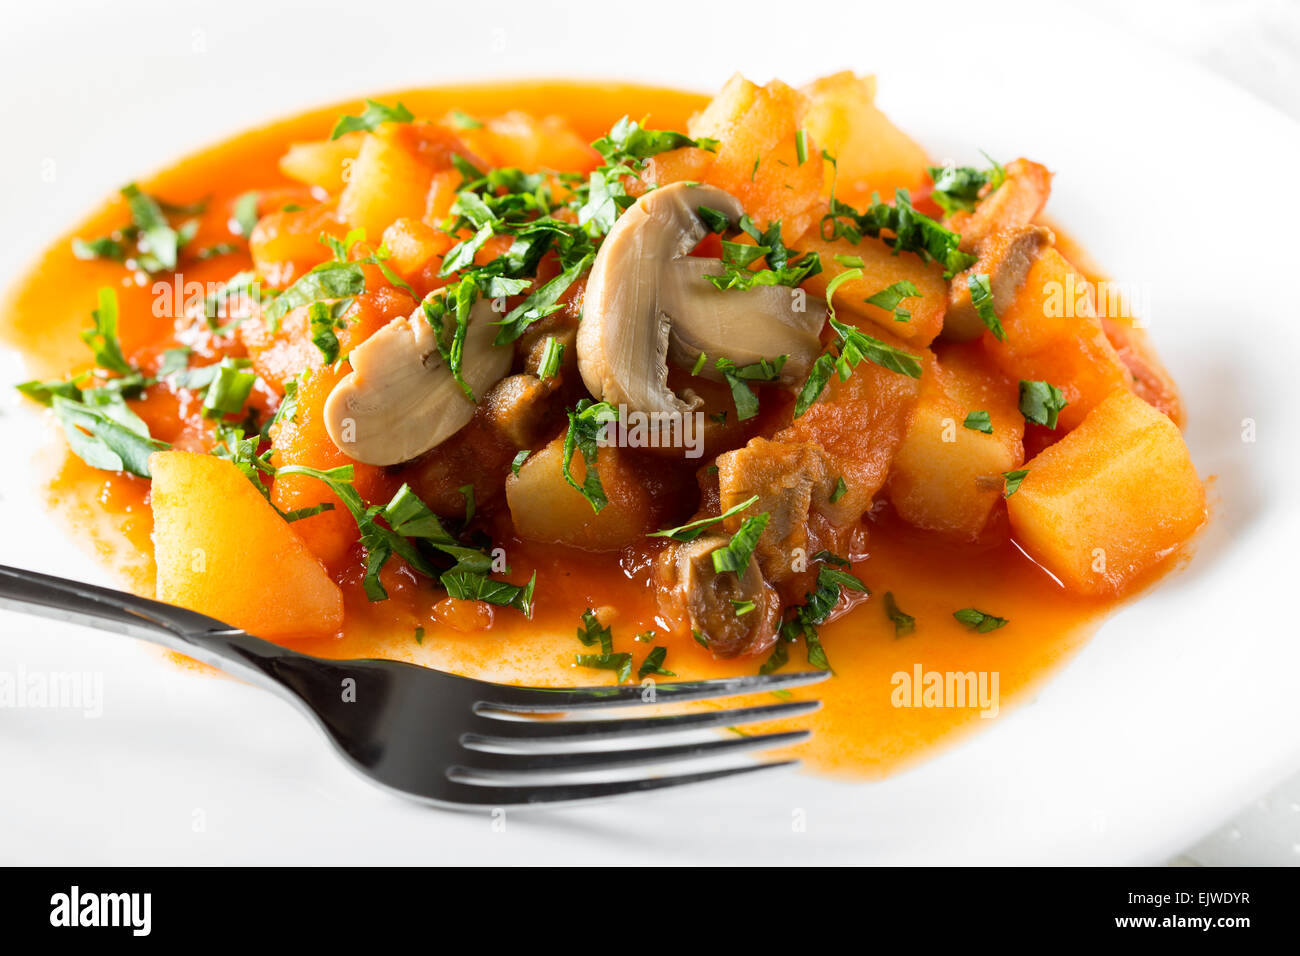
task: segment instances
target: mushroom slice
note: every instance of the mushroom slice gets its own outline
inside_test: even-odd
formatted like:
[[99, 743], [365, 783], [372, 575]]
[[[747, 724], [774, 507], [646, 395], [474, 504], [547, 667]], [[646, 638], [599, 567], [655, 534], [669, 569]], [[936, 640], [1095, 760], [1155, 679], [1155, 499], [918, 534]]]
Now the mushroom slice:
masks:
[[[660, 305], [670, 322], [668, 358], [679, 366], [691, 369], [701, 353], [713, 360], [723, 355], [739, 367], [786, 356], [778, 381], [786, 385], [802, 384], [821, 349], [819, 334], [827, 318], [825, 302], [786, 286], [759, 286], [746, 290], [719, 290], [704, 277], [721, 274], [721, 263], [716, 259], [684, 257], [661, 277]], [[725, 380], [713, 361], [706, 361], [698, 374], [715, 381]]]
[[985, 326], [974, 306], [969, 286], [969, 276], [977, 274], [988, 275], [994, 313], [1000, 314], [1010, 309], [1030, 270], [1042, 252], [1053, 244], [1054, 237], [1050, 230], [1035, 225], [997, 233], [985, 238], [976, 248], [980, 259], [970, 269], [954, 277], [949, 289], [949, 302], [944, 318], [942, 338], [952, 341], [969, 341], [983, 333]]
[[[783, 354], [805, 356], [825, 314], [811, 305], [804, 314], [795, 312], [796, 301], [810, 301], [788, 289], [716, 290], [702, 276], [723, 273], [718, 259], [691, 259], [689, 253], [709, 231], [697, 212], [702, 205], [722, 214], [734, 225], [743, 216], [743, 207], [733, 195], [713, 186], [676, 183], [647, 192], [621, 216], [602, 244], [589, 276], [576, 346], [579, 370], [589, 391], [599, 399], [645, 413], [683, 414], [697, 408], [702, 401], [689, 390], [679, 397], [667, 387], [667, 360], [674, 330], [680, 330], [671, 348], [688, 363], [701, 351], [742, 365]], [[793, 381], [799, 361], [789, 371]]]
[[[477, 405], [467, 398], [438, 351], [435, 332], [418, 308], [411, 316], [393, 320], [352, 351], [348, 359], [353, 369], [331, 392], [324, 409], [325, 425], [332, 441], [347, 457], [371, 465], [392, 465], [413, 459], [449, 438], [472, 419]], [[471, 310], [463, 350], [461, 376], [478, 397], [509, 372], [514, 350], [492, 345], [497, 331], [489, 300], [480, 300]]]
[[[707, 637], [709, 647], [718, 658], [760, 653], [775, 644], [780, 619], [781, 601], [776, 591], [764, 578], [756, 561], [752, 560], [741, 574], [715, 571], [711, 554], [728, 543], [728, 536], [712, 534], [684, 543], [674, 543], [660, 555], [657, 566], [658, 604], [662, 613]], [[755, 607], [747, 613], [737, 614], [737, 607], [751, 601]]]

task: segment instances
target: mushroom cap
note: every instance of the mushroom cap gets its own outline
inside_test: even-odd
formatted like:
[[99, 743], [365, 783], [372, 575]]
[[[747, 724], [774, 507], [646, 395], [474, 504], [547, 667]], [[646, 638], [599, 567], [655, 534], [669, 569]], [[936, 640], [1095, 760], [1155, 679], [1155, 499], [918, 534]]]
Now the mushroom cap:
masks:
[[715, 209], [735, 224], [743, 214], [743, 207], [735, 197], [717, 187], [676, 183], [647, 192], [620, 217], [602, 243], [588, 279], [576, 345], [579, 371], [591, 395], [616, 405], [625, 404], [634, 411], [685, 414], [702, 404], [692, 393], [684, 402], [667, 387], [667, 354], [671, 321], [661, 306], [661, 285], [675, 262], [686, 257], [709, 231], [697, 211], [701, 205]]
[[[393, 320], [352, 351], [348, 360], [354, 370], [334, 387], [324, 407], [325, 427], [335, 445], [349, 458], [371, 465], [392, 465], [413, 459], [446, 440], [471, 420], [477, 406], [467, 398], [438, 351], [436, 334], [419, 308], [410, 316]], [[475, 395], [481, 395], [509, 371], [514, 349], [492, 345], [497, 332], [489, 300], [479, 300], [470, 311], [460, 373]]]
[[[675, 597], [688, 619], [691, 628], [707, 636], [710, 648], [717, 657], [762, 653], [775, 643], [780, 620], [781, 601], [775, 589], [766, 581], [755, 560], [751, 560], [742, 573], [718, 572], [713, 568], [712, 553], [728, 543], [730, 537], [720, 534], [708, 534], [690, 542], [676, 543], [661, 556], [661, 579], [675, 589]], [[746, 615], [737, 615], [735, 602], [752, 601], [756, 608]]]
[[[778, 380], [787, 386], [803, 382], [821, 349], [820, 333], [828, 313], [824, 301], [787, 286], [759, 286], [744, 290], [720, 290], [703, 277], [721, 274], [720, 260], [687, 256], [672, 265], [672, 277], [661, 285], [661, 306], [670, 319], [669, 359], [680, 366], [691, 369], [700, 353], [714, 359], [723, 355], [740, 367], [787, 355]], [[717, 382], [725, 378], [712, 362], [706, 361], [698, 374]]]
[[[701, 352], [714, 360], [725, 357], [740, 366], [788, 356], [779, 380], [788, 385], [803, 380], [820, 350], [819, 334], [826, 318], [825, 302], [784, 286], [719, 290], [704, 277], [724, 274], [721, 260], [688, 255], [710, 231], [697, 211], [704, 206], [724, 215], [734, 226], [744, 214], [737, 198], [717, 187], [677, 182], [646, 193], [618, 219], [601, 246], [588, 279], [576, 344], [578, 368], [589, 391], [599, 399], [640, 412], [682, 415], [699, 407], [701, 400], [689, 390], [679, 396], [667, 387], [668, 360], [689, 368]], [[710, 362], [699, 373], [717, 381], [723, 377]]]

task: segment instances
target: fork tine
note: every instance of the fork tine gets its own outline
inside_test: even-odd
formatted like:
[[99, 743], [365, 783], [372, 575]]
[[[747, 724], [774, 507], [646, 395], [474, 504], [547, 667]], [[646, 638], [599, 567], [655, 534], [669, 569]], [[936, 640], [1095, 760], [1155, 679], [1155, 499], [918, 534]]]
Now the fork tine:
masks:
[[809, 730], [797, 730], [717, 740], [639, 749], [580, 751], [561, 753], [510, 754], [487, 751], [476, 751], [470, 764], [449, 767], [446, 773], [450, 780], [468, 783], [522, 777], [530, 780], [549, 773], [575, 773], [654, 765], [687, 760], [722, 756], [801, 742], [812, 737]]
[[644, 689], [639, 685], [581, 688], [527, 688], [510, 685], [485, 683], [481, 705], [495, 709], [522, 712], [562, 711], [609, 706], [623, 706], [698, 700], [784, 689], [820, 682], [830, 677], [830, 671], [820, 670], [745, 676], [654, 685], [654, 701], [643, 700]]
[[455, 802], [464, 807], [502, 808], [575, 803], [671, 788], [797, 765], [797, 760], [786, 760], [662, 777], [655, 777], [618, 781], [558, 784], [539, 786], [499, 786], [463, 783], [456, 784]]
[[796, 716], [813, 712], [820, 708], [820, 702], [812, 700], [661, 717], [604, 719], [591, 721], [542, 721], [497, 718], [487, 712], [478, 716], [492, 721], [492, 730], [500, 729], [499, 733], [466, 733], [461, 736], [461, 746], [475, 750], [511, 749], [520, 748], [538, 750], [552, 744], [618, 739], [647, 734], [703, 729]]

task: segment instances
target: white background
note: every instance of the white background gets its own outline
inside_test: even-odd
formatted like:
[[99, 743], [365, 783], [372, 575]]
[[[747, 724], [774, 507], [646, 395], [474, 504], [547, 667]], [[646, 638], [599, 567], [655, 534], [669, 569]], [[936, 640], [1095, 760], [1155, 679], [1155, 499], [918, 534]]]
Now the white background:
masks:
[[[1293, 376], [1297, 317], [1287, 298], [1299, 210], [1291, 183], [1300, 132], [1277, 112], [1188, 66], [1197, 59], [1287, 109], [1297, 108], [1293, 4], [1101, 4], [1098, 19], [1074, 4], [864, 4], [564, 4], [549, 14], [534, 4], [296, 4], [230, 0], [212, 5], [161, 3], [5, 5], [0, 32], [0, 106], [6, 121], [0, 271], [6, 279], [104, 195], [195, 147], [308, 105], [437, 81], [541, 75], [643, 79], [713, 90], [735, 69], [761, 82], [775, 75], [796, 83], [842, 67], [881, 74], [881, 105], [939, 156], [1033, 155], [1059, 171], [1052, 209], [1119, 276], [1154, 287], [1153, 335], [1189, 393], [1192, 447], [1202, 470], [1219, 475], [1217, 516], [1191, 569], [1115, 620], [1039, 698], [966, 747], [879, 787], [849, 787], [793, 777], [755, 792], [736, 787], [523, 820], [499, 836], [478, 819], [431, 814], [372, 791], [341, 767], [309, 726], [256, 690], [161, 668], [144, 649], [122, 640], [0, 616], [0, 669], [100, 670], [108, 677], [104, 718], [17, 711], [0, 712], [0, 859], [34, 862], [311, 861], [576, 861], [1155, 862], [1170, 859], [1300, 766], [1300, 658], [1291, 603], [1296, 532]], [[5, 394], [0, 425], [11, 466], [0, 480], [0, 560], [101, 581], [103, 575], [43, 524], [20, 469], [31, 417]], [[1189, 853], [1192, 860], [1294, 860], [1299, 812], [1254, 816]], [[1245, 450], [1235, 438], [1242, 417], [1258, 419], [1261, 441]], [[792, 809], [808, 811], [809, 832], [791, 836]], [[5, 382], [21, 375], [9, 355], [0, 366]], [[1288, 809], [1285, 792], [1268, 805]]]

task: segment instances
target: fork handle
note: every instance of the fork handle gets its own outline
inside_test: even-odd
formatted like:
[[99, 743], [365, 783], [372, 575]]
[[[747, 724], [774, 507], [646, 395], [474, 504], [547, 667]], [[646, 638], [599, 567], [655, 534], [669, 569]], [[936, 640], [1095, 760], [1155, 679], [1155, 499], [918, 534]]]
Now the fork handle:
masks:
[[275, 660], [303, 656], [197, 612], [122, 592], [31, 571], [0, 565], [0, 607], [122, 634], [156, 643], [252, 682], [282, 690], [281, 683], [272, 676]]

